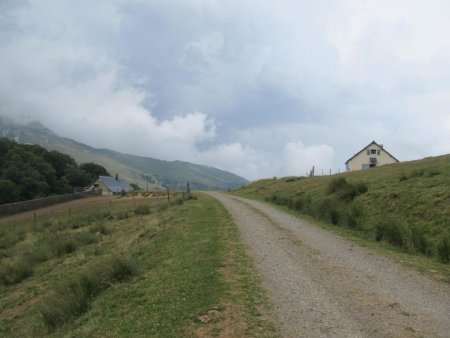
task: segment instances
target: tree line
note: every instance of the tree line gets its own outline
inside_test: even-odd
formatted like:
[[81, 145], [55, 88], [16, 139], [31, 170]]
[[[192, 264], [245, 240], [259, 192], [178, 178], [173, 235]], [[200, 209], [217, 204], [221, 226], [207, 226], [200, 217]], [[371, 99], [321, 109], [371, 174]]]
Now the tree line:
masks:
[[95, 163], [86, 163], [78, 165], [73, 158], [68, 155], [55, 151], [49, 151], [38, 145], [20, 144], [6, 138], [0, 138], [0, 204], [10, 203], [61, 194], [69, 193], [73, 192], [75, 187], [85, 187], [95, 182], [99, 175], [110, 175], [105, 168]]

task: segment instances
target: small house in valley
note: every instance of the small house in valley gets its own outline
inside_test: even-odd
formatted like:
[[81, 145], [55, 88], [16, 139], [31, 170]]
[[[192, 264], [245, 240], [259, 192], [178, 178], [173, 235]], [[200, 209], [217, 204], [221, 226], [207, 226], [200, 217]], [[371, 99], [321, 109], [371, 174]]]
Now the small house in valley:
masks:
[[132, 190], [132, 188], [129, 183], [126, 179], [119, 178], [117, 174], [115, 177], [107, 176], [100, 176], [96, 183], [95, 182], [94, 187], [102, 191], [102, 195], [108, 195], [119, 194], [123, 192], [128, 192]]
[[386, 150], [384, 148], [382, 144], [378, 144], [374, 141], [357, 153], [346, 162], [346, 171], [352, 171], [366, 169], [399, 162], [397, 159]]

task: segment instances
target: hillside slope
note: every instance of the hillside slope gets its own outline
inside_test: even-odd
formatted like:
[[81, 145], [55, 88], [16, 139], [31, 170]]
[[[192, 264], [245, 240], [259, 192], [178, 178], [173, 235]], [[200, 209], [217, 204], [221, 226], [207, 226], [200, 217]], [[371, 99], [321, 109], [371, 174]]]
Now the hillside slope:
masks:
[[380, 241], [384, 241], [408, 251], [438, 257], [443, 261], [450, 261], [450, 155], [426, 158], [422, 160], [406, 162], [360, 171], [345, 173], [339, 175], [316, 177], [293, 177], [274, 180], [262, 180], [238, 189], [236, 194], [264, 199], [290, 208], [335, 225], [354, 229], [368, 237]]
[[27, 143], [38, 144], [50, 150], [55, 150], [70, 155], [79, 163], [93, 162], [102, 165], [112, 174], [116, 173], [132, 182], [136, 182], [142, 187], [146, 187], [146, 179], [148, 175], [150, 186], [155, 186], [159, 180], [161, 185], [179, 188], [189, 180], [192, 189], [217, 190], [224, 190], [237, 187], [249, 182], [240, 176], [213, 167], [178, 161], [166, 161], [121, 153], [106, 149], [97, 149], [64, 137], [58, 136], [37, 122], [26, 125], [19, 125], [8, 120], [0, 117], [0, 136], [7, 137], [21, 143]]

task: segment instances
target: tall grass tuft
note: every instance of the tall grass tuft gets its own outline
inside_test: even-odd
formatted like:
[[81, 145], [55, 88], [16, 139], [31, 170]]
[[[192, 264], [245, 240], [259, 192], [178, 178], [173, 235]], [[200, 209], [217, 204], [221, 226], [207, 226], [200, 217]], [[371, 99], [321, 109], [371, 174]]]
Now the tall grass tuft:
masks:
[[90, 233], [97, 234], [107, 235], [111, 233], [111, 229], [106, 225], [103, 223], [93, 223], [95, 224], [91, 225], [89, 229]]
[[138, 205], [135, 210], [135, 214], [140, 215], [146, 215], [150, 214], [150, 207], [146, 205]]
[[443, 234], [440, 236], [436, 249], [438, 258], [443, 262], [447, 263], [450, 262], [450, 235], [448, 232]]
[[47, 329], [52, 331], [62, 326], [85, 312], [89, 309], [94, 298], [115, 283], [122, 282], [136, 274], [137, 270], [137, 264], [134, 258], [127, 256], [112, 256], [106, 258], [88, 273], [82, 275], [75, 280], [61, 286], [41, 304], [40, 313]]
[[23, 259], [21, 259], [13, 264], [0, 266], [0, 284], [6, 286], [16, 284], [29, 277], [33, 274], [33, 267], [31, 263]]
[[407, 238], [406, 231], [404, 224], [397, 219], [390, 217], [386, 217], [381, 220], [376, 224], [375, 229], [375, 240], [379, 241], [383, 240], [395, 246], [402, 248], [408, 248], [407, 242]]

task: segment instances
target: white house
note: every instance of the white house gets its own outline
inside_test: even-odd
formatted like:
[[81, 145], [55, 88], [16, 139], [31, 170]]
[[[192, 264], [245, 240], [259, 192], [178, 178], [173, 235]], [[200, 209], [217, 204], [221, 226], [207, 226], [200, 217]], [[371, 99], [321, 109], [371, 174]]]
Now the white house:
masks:
[[382, 144], [378, 144], [374, 141], [357, 153], [346, 162], [346, 171], [352, 171], [377, 167], [382, 165], [395, 163], [399, 162], [395, 157], [385, 150]]

